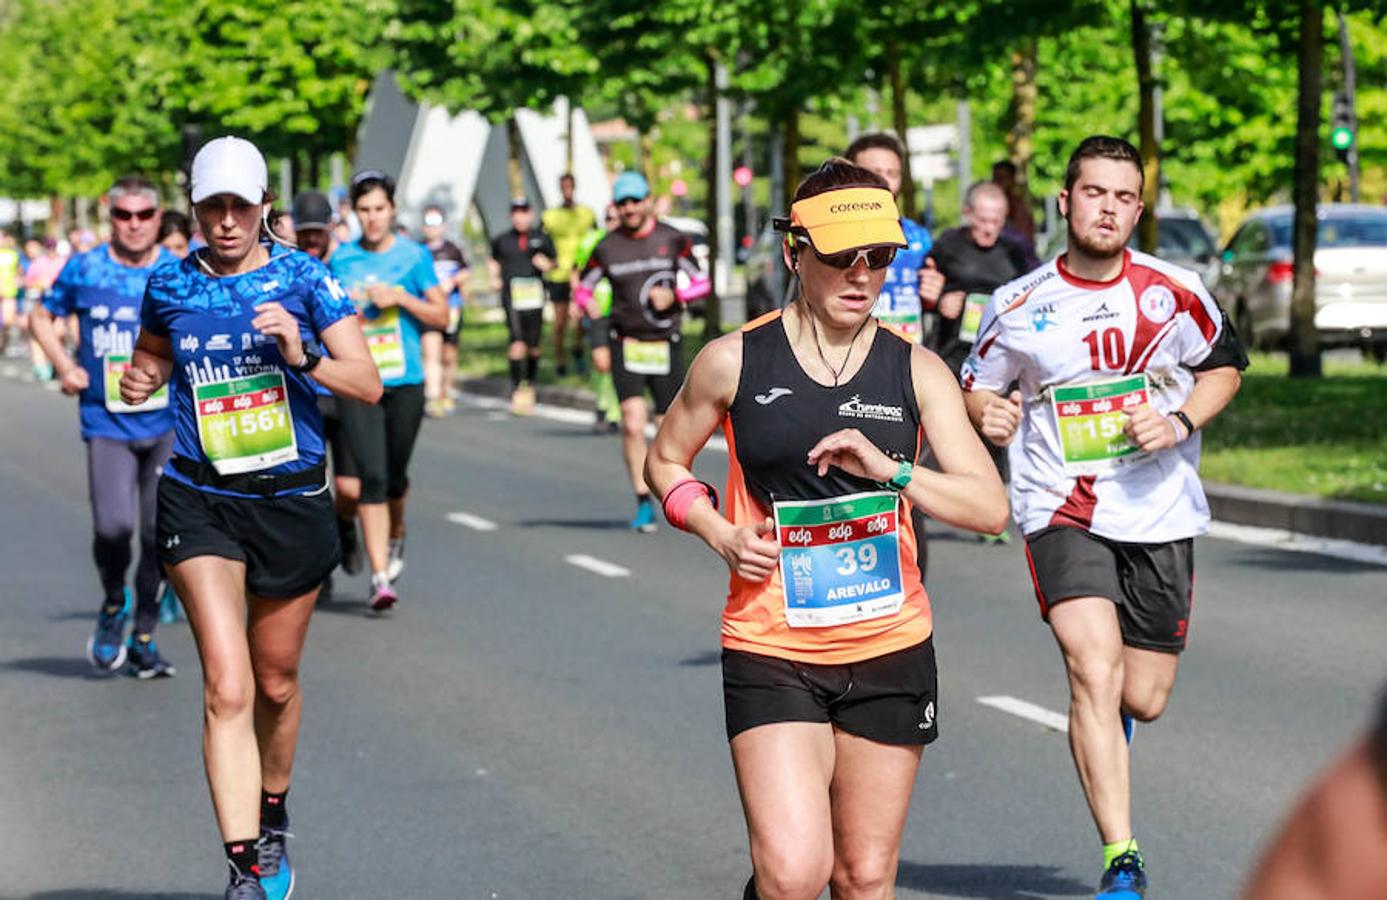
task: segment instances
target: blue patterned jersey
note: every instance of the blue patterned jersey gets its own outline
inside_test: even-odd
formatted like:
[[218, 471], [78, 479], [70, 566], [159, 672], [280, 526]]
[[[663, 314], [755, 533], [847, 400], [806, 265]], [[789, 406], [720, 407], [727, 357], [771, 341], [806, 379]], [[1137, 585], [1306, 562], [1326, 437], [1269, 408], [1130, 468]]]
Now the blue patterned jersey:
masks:
[[921, 301], [919, 295], [919, 275], [933, 242], [927, 229], [914, 220], [902, 218], [901, 224], [908, 247], [898, 251], [888, 271], [873, 312], [880, 320], [899, 329], [916, 341], [920, 340]]
[[[259, 270], [216, 278], [201, 268], [194, 253], [177, 265], [160, 269], [151, 276], [145, 295], [141, 319], [143, 328], [170, 341], [174, 358], [170, 387], [175, 420], [174, 455], [214, 465], [221, 474], [298, 472], [323, 463], [324, 443], [313, 378], [288, 367], [273, 337], [261, 334], [251, 326], [258, 305], [277, 301], [298, 321], [301, 339], [308, 345], [332, 325], [356, 313], [344, 290], [319, 261], [304, 253], [271, 246], [271, 260]], [[164, 476], [191, 483], [169, 467]], [[230, 493], [203, 486], [189, 485], [205, 491]]]
[[382, 310], [365, 300], [365, 287], [373, 283], [400, 287], [415, 298], [423, 298], [428, 288], [438, 285], [432, 254], [423, 244], [396, 235], [389, 250], [376, 252], [364, 249], [358, 241], [342, 245], [334, 252], [329, 264], [332, 272], [341, 282], [363, 316], [362, 326], [385, 387], [420, 384], [424, 379], [420, 338], [421, 328], [416, 318], [400, 306]]
[[119, 400], [118, 381], [131, 356], [139, 328], [140, 309], [147, 283], [154, 269], [178, 263], [176, 257], [161, 247], [154, 263], [146, 267], [129, 267], [113, 259], [109, 245], [104, 244], [69, 259], [43, 303], [48, 311], [57, 317], [77, 316], [80, 337], [76, 360], [88, 373], [89, 385], [79, 396], [80, 426], [83, 439], [141, 440], [162, 435], [174, 426], [165, 396], [157, 396], [140, 408], [129, 408]]

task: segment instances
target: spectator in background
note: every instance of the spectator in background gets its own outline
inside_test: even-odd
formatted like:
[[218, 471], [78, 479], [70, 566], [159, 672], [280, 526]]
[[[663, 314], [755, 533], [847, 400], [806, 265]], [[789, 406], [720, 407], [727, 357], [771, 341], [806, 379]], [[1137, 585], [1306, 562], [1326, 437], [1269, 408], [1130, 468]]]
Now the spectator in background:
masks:
[[1000, 160], [993, 165], [991, 181], [1001, 187], [1008, 201], [1007, 221], [1002, 234], [1022, 250], [1028, 270], [1036, 268], [1040, 264], [1035, 247], [1035, 223], [1030, 207], [1023, 196], [1018, 183], [1018, 170], [1015, 164], [1009, 160]]
[[180, 260], [186, 258], [191, 248], [192, 232], [189, 218], [184, 214], [175, 210], [164, 210], [158, 234], [159, 243]]

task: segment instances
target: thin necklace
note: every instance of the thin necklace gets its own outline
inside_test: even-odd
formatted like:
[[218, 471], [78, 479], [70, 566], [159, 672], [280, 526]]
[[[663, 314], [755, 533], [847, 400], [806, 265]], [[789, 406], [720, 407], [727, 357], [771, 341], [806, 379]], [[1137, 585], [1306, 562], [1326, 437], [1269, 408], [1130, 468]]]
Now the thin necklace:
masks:
[[871, 319], [870, 315], [863, 321], [851, 339], [842, 365], [836, 370], [828, 363], [821, 346], [814, 315], [811, 310], [808, 315], [811, 324], [811, 328], [814, 338], [817, 352], [821, 361], [833, 377], [833, 387], [837, 389], [842, 374], [848, 366], [853, 348], [856, 340]]

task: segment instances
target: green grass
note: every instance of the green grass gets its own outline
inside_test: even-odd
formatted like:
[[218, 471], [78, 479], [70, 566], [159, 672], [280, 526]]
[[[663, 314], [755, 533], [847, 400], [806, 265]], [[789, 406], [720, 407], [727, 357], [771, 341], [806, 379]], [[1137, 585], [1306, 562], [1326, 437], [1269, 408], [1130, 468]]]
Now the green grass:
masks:
[[1251, 367], [1244, 373], [1241, 389], [1231, 404], [1206, 430], [1201, 473], [1207, 480], [1341, 499], [1387, 503], [1387, 366], [1337, 356], [1327, 359], [1323, 379], [1289, 379], [1285, 354], [1253, 354]]

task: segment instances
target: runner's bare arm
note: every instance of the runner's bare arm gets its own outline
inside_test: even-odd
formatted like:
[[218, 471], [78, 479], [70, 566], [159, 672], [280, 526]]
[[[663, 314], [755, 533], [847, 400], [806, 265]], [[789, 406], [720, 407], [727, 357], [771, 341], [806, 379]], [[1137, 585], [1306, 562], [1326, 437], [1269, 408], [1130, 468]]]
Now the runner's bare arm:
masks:
[[310, 373], [313, 378], [335, 394], [368, 403], [377, 403], [383, 391], [379, 371], [371, 357], [358, 316], [348, 316], [332, 324], [320, 334], [320, 340], [331, 355], [324, 357]]
[[61, 388], [64, 394], [75, 395], [86, 389], [90, 380], [87, 371], [69, 355], [63, 343], [58, 337], [53, 325], [54, 315], [42, 304], [36, 304], [29, 314], [29, 328], [30, 334], [53, 364], [60, 381]]
[[398, 286], [391, 287], [377, 284], [368, 287], [368, 296], [372, 303], [382, 309], [397, 305], [408, 312], [424, 325], [444, 330], [448, 323], [448, 308], [446, 295], [440, 286], [434, 285], [425, 290], [423, 298], [416, 297]]
[[[982, 442], [971, 426], [963, 395], [953, 374], [937, 355], [917, 346], [912, 353], [912, 374], [925, 437], [942, 469], [940, 473], [917, 465], [910, 483], [903, 493], [910, 502], [934, 518], [956, 526], [988, 534], [997, 534], [1006, 527], [1010, 510], [1001, 479]], [[991, 394], [1004, 405], [1012, 402]]]
[[173, 353], [171, 341], [167, 338], [154, 335], [147, 330], [141, 329], [132, 356], [130, 365], [122, 375], [119, 386], [122, 402], [133, 406], [142, 404], [169, 379], [173, 365]]
[[[722, 423], [736, 395], [741, 371], [742, 335], [734, 332], [709, 343], [696, 357], [647, 454], [645, 477], [655, 496], [662, 498], [674, 484], [692, 477], [692, 460]], [[722, 516], [707, 499], [699, 498], [689, 510], [686, 519], [688, 528], [724, 559], [732, 571], [751, 581], [764, 581], [778, 564], [779, 544], [763, 537], [775, 528], [769, 517], [755, 528], [737, 527]]]

